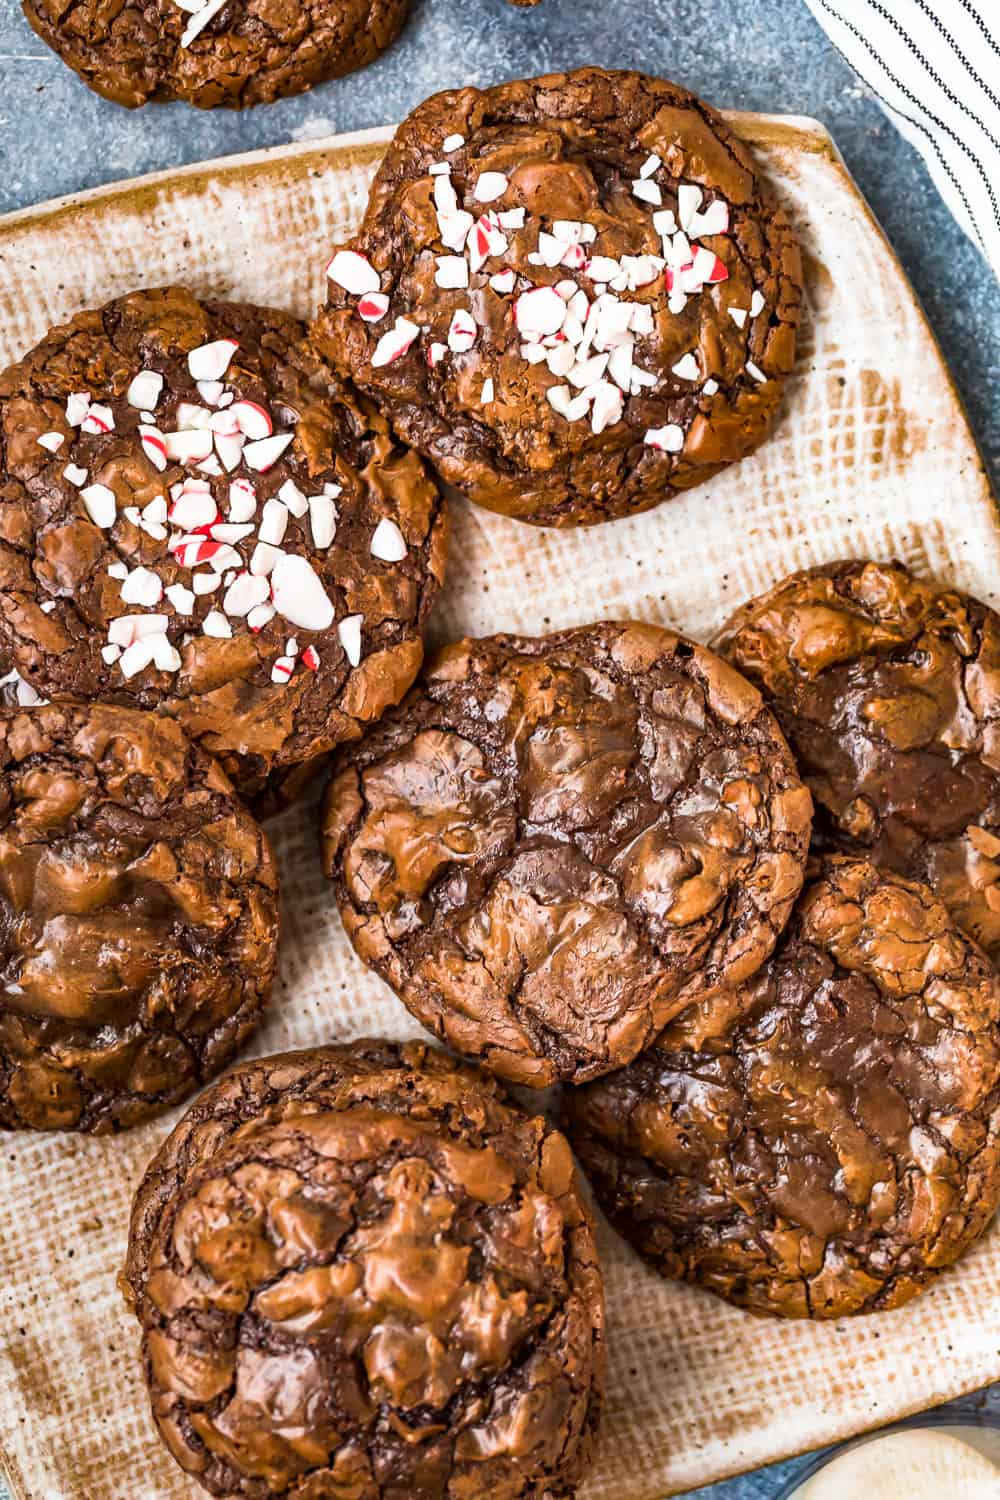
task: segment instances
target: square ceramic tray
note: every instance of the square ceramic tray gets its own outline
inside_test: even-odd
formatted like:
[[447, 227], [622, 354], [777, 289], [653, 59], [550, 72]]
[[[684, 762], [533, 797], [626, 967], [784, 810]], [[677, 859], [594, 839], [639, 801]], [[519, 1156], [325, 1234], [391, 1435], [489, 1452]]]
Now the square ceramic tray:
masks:
[[[499, 630], [540, 631], [604, 616], [636, 615], [707, 636], [735, 604], [793, 568], [845, 555], [895, 557], [995, 602], [1000, 570], [1000, 526], [978, 454], [941, 357], [906, 279], [821, 126], [809, 120], [746, 115], [732, 120], [767, 164], [807, 250], [808, 310], [798, 367], [773, 438], [754, 458], [657, 511], [588, 532], [542, 532], [457, 504], [449, 582], [431, 627], [435, 639]], [[899, 1313], [819, 1326], [762, 1322], [652, 1274], [605, 1228], [601, 1233], [608, 1285], [610, 1364], [607, 1411], [598, 1461], [581, 1500], [654, 1500], [866, 1429], [1000, 1378], [1000, 1233], [995, 1229], [959, 1268]], [[193, 1500], [202, 1493], [178, 1471], [154, 1437], [136, 1357], [137, 1333], [116, 1291], [131, 1192], [170, 1119], [115, 1140], [19, 1135], [3, 1141], [0, 1165], [0, 1438], [19, 1500]], [[0, 364], [30, 347], [52, 323], [135, 287], [182, 279], [195, 288], [309, 312], [320, 298], [327, 248], [355, 224], [389, 132], [379, 131], [193, 167], [34, 209], [0, 220]], [[367, 1033], [413, 1034], [413, 1022], [349, 949], [318, 870], [312, 805], [292, 810], [273, 828], [283, 876], [286, 918], [281, 974], [270, 1021], [255, 1043], [259, 1053]]]

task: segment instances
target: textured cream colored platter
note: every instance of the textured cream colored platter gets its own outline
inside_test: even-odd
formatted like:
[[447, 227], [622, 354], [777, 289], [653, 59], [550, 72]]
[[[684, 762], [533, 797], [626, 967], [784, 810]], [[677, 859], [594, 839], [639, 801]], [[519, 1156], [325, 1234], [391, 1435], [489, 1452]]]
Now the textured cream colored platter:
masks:
[[[548, 534], [457, 505], [450, 580], [433, 625], [435, 638], [505, 629], [537, 631], [605, 616], [637, 615], [708, 636], [732, 606], [793, 568], [846, 555], [894, 557], [995, 602], [1000, 574], [1000, 525], [982, 466], [939, 352], [905, 278], [821, 126], [808, 120], [745, 115], [733, 119], [769, 168], [808, 250], [809, 306], [799, 362], [774, 438], [757, 456], [689, 495], [646, 515], [586, 532]], [[605, 1229], [610, 1358], [607, 1412], [599, 1458], [582, 1500], [654, 1500], [840, 1438], [1000, 1378], [1000, 1229], [930, 1292], [898, 1313], [819, 1327], [757, 1321], [703, 1294], [660, 1281]], [[154, 1437], [136, 1356], [137, 1333], [115, 1290], [131, 1192], [170, 1119], [119, 1139], [9, 1136], [0, 1151], [0, 1438], [19, 1500], [193, 1500], [204, 1493], [183, 1477]], [[213, 163], [26, 211], [0, 222], [0, 364], [22, 353], [55, 322], [137, 286], [184, 280], [195, 290], [273, 303], [307, 315], [321, 296], [326, 247], [353, 227], [389, 131], [382, 131]], [[258, 1053], [369, 1033], [414, 1034], [415, 1024], [350, 951], [318, 871], [313, 808], [299, 808], [274, 827], [287, 901], [281, 981]]]

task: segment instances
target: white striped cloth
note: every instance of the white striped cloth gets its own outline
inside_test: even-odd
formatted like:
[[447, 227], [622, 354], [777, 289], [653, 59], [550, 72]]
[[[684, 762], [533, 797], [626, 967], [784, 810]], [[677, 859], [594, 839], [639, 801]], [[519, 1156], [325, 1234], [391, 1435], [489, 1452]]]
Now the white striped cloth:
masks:
[[937, 187], [962, 227], [1000, 275], [1000, 0], [805, 0], [813, 14], [845, 58], [877, 96], [891, 119], [922, 155]]

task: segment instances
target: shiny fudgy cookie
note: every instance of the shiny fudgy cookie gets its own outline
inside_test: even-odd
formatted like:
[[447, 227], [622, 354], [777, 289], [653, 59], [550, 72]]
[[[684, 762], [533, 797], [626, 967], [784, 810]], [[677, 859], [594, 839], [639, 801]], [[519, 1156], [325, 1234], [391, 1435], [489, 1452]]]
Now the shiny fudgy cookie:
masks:
[[0, 1127], [112, 1132], [151, 1117], [183, 1099], [224, 1067], [259, 1022], [269, 996], [276, 961], [279, 917], [276, 871], [266, 837], [240, 802], [220, 768], [169, 720], [123, 708], [49, 704], [24, 711], [0, 710]]
[[323, 815], [324, 858], [348, 934], [361, 956], [392, 986], [415, 1016], [458, 1051], [475, 1056], [509, 1080], [536, 1086], [591, 1078], [632, 1059], [679, 1009], [719, 986], [750, 976], [770, 953], [801, 886], [810, 827], [810, 800], [776, 724], [756, 690], [711, 652], [667, 630], [648, 625], [603, 623], [540, 638], [504, 636], [460, 642], [442, 651], [398, 710], [337, 760]]
[[990, 961], [962, 932], [927, 887], [849, 856], [828, 856], [814, 872], [772, 957], [752, 980], [688, 1010], [634, 1064], [564, 1097], [568, 1133], [601, 1203], [619, 1232], [663, 1274], [695, 1283], [753, 1312], [805, 1318], [833, 1318], [900, 1306], [920, 1291], [980, 1236], [1000, 1202], [1000, 982]]
[[931, 885], [957, 921], [996, 959], [1000, 957], [1000, 615], [970, 595], [916, 578], [898, 563], [843, 561], [792, 575], [741, 609], [720, 633], [716, 647], [761, 689], [782, 726], [817, 805], [817, 834], [825, 845], [871, 855], [874, 860]]
[[112, 7], [93, 0], [22, 0], [23, 11], [35, 31], [94, 92], [133, 109], [150, 101], [183, 100], [202, 108], [239, 108], [304, 92], [318, 82], [364, 67], [395, 39], [407, 14], [410, 0], [304, 0], [291, 6], [279, 0], [120, 0]]
[[313, 326], [321, 348], [379, 402], [397, 432], [432, 461], [440, 475], [481, 505], [538, 525], [594, 524], [640, 511], [708, 478], [753, 451], [767, 435], [794, 357], [802, 281], [799, 251], [786, 216], [773, 200], [748, 150], [716, 112], [676, 84], [639, 74], [586, 68], [576, 72], [436, 95], [419, 106], [400, 127], [376, 176], [362, 228], [328, 265], [329, 304]]
[[284, 314], [236, 304], [200, 302], [181, 288], [126, 295], [53, 331], [24, 359], [0, 375], [0, 650], [42, 697], [108, 701], [166, 713], [221, 760], [242, 794], [266, 803], [289, 798], [315, 760], [401, 698], [420, 665], [422, 627], [443, 579], [447, 523], [443, 504], [420, 459], [397, 444], [379, 414], [306, 347], [302, 325]]
[[246, 1062], [196, 1101], [152, 1162], [135, 1198], [123, 1289], [142, 1326], [145, 1371], [157, 1426], [172, 1455], [214, 1495], [434, 1500], [546, 1500], [572, 1496], [589, 1459], [601, 1407], [604, 1324], [602, 1280], [591, 1226], [566, 1140], [540, 1117], [530, 1118], [508, 1102], [495, 1082], [422, 1045], [364, 1041]]

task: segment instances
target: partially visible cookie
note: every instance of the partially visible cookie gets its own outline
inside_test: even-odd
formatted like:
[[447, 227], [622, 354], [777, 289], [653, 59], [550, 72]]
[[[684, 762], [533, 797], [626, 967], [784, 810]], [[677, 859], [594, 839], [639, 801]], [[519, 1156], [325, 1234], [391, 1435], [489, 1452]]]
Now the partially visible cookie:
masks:
[[111, 702], [168, 713], [220, 760], [245, 797], [285, 801], [312, 762], [399, 700], [422, 659], [422, 627], [443, 579], [447, 523], [443, 504], [420, 459], [399, 445], [375, 410], [306, 346], [303, 326], [285, 314], [235, 304], [199, 302], [182, 288], [136, 292], [73, 318], [0, 377], [0, 648], [42, 697]]
[[810, 880], [773, 957], [750, 982], [685, 1013], [632, 1065], [564, 1098], [570, 1137], [602, 1204], [617, 1229], [665, 1275], [691, 1281], [749, 1310], [791, 1317], [832, 1318], [901, 1306], [977, 1240], [1000, 1202], [1000, 980], [986, 957], [959, 929], [927, 888], [859, 859], [831, 855]]
[[367, 1041], [251, 1061], [234, 1069], [196, 1102], [154, 1159], [135, 1197], [123, 1289], [142, 1326], [146, 1378], [160, 1434], [179, 1464], [215, 1496], [349, 1497], [367, 1500], [568, 1500], [589, 1461], [601, 1405], [604, 1323], [602, 1280], [591, 1226], [566, 1140], [540, 1117], [530, 1118], [507, 1101], [495, 1082], [422, 1045]]
[[114, 707], [51, 705], [0, 713], [0, 1127], [112, 1132], [151, 1117], [183, 1099], [224, 1067], [260, 1021], [276, 964], [278, 929], [277, 874], [266, 837], [248, 814], [214, 760], [192, 745], [173, 721]]
[[407, 14], [410, 0], [306, 0], [291, 6], [279, 0], [118, 0], [112, 7], [95, 0], [22, 0], [23, 11], [35, 31], [92, 90], [124, 106], [137, 107], [150, 101], [183, 100], [202, 108], [239, 108], [305, 92], [318, 82], [356, 70], [372, 61], [395, 39]]
[[439, 94], [422, 103], [399, 128], [376, 175], [363, 224], [328, 265], [329, 305], [313, 329], [324, 352], [377, 399], [397, 432], [432, 461], [440, 475], [480, 505], [534, 524], [576, 527], [634, 514], [706, 479], [752, 452], [766, 438], [793, 363], [802, 284], [800, 253], [786, 215], [773, 198], [749, 151], [715, 111], [678, 85], [637, 73], [585, 68], [576, 72]]
[[930, 884], [962, 927], [1000, 961], [1000, 615], [969, 595], [918, 579], [897, 563], [845, 561], [794, 574], [740, 609], [719, 635], [718, 648], [762, 690], [788, 737], [817, 805], [817, 833], [826, 845], [869, 854], [875, 861]]
[[387, 981], [417, 1018], [460, 1052], [478, 1057], [503, 1077], [535, 1086], [590, 1079], [633, 1058], [678, 1010], [721, 985], [750, 976], [770, 953], [801, 886], [810, 826], [810, 802], [778, 727], [753, 688], [710, 652], [670, 631], [647, 625], [602, 623], [540, 638], [506, 636], [457, 642], [439, 655], [397, 712], [338, 759], [324, 809], [324, 858], [348, 934], [361, 956]]

